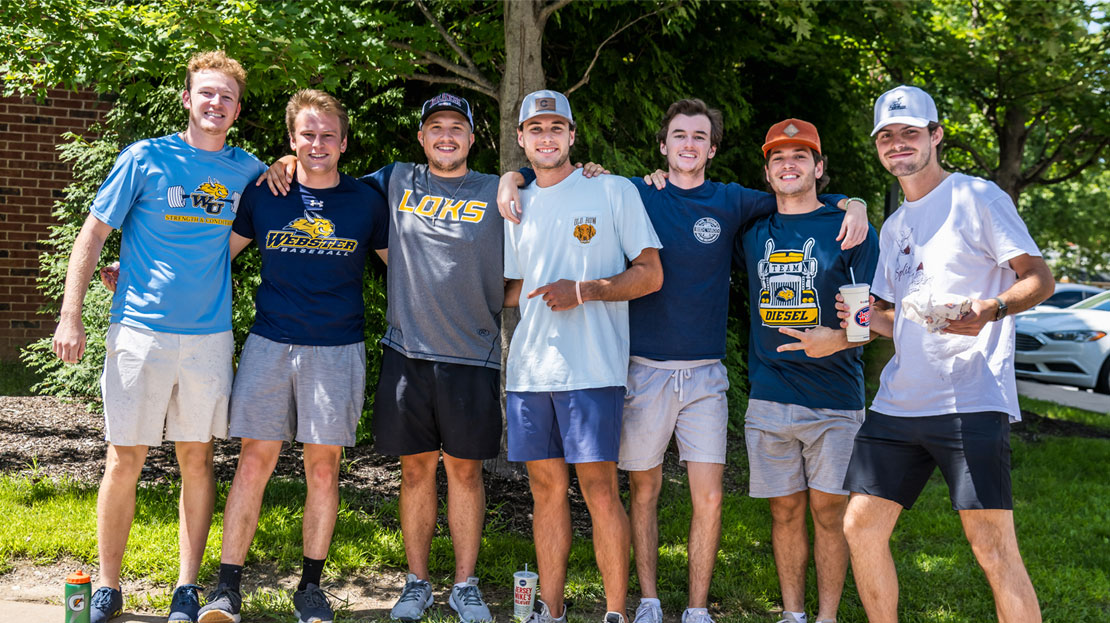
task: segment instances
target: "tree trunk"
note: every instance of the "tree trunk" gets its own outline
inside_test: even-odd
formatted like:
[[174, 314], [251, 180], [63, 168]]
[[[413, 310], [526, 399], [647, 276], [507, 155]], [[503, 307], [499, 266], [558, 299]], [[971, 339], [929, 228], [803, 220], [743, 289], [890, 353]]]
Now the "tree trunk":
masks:
[[1023, 178], [1023, 159], [1025, 144], [1028, 137], [1027, 123], [1027, 113], [1018, 102], [1010, 102], [1007, 107], [1002, 127], [998, 130], [999, 146], [999, 161], [998, 168], [994, 174], [994, 180], [1003, 190], [1009, 194], [1016, 206], [1021, 193], [1025, 186]]
[[[538, 22], [544, 4], [541, 0], [527, 1], [505, 0], [504, 5], [505, 71], [500, 84], [499, 108], [500, 112], [500, 163], [502, 172], [518, 169], [526, 163], [523, 150], [518, 146], [516, 129], [520, 105], [527, 94], [545, 88], [545, 77], [542, 64], [542, 48], [543, 24]], [[505, 372], [509, 347], [513, 333], [519, 321], [518, 308], [505, 308], [502, 313], [502, 405], [504, 414], [505, 394]], [[524, 466], [507, 462], [507, 432], [502, 441], [502, 448], [498, 458], [484, 462], [486, 470], [502, 476], [520, 478], [524, 476]]]

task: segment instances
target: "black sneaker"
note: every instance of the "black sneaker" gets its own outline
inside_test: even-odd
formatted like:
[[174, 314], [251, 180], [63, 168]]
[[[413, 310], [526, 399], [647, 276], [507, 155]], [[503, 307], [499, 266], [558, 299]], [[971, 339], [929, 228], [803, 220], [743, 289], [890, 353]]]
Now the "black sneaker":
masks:
[[199, 609], [198, 623], [239, 623], [242, 600], [239, 591], [231, 588], [224, 584], [220, 584], [214, 592], [208, 595], [206, 604]]
[[309, 583], [304, 590], [296, 591], [293, 596], [294, 613], [298, 618], [299, 623], [333, 623], [334, 614], [330, 604], [323, 590], [315, 584]]
[[178, 586], [174, 591], [172, 596], [168, 623], [196, 623], [200, 606], [199, 599], [199, 593], [200, 587], [192, 584]]
[[110, 619], [122, 615], [123, 598], [121, 591], [110, 587], [105, 586], [98, 589], [92, 596], [90, 602], [90, 623], [104, 623]]

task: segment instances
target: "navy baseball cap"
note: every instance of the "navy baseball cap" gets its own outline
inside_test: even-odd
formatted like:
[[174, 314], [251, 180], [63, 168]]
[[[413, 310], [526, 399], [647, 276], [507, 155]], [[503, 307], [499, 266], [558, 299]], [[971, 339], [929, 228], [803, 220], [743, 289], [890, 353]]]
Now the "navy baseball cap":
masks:
[[449, 93], [442, 93], [424, 102], [422, 107], [421, 122], [421, 127], [430, 115], [440, 111], [452, 111], [463, 115], [473, 130], [474, 124], [470, 104], [466, 99]]

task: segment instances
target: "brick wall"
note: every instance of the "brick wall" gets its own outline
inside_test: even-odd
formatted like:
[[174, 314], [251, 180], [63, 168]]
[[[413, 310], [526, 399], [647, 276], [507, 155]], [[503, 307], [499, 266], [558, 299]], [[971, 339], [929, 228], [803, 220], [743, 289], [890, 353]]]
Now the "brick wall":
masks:
[[0, 361], [17, 358], [19, 349], [37, 338], [50, 335], [55, 327], [55, 319], [38, 311], [46, 302], [36, 288], [39, 266], [38, 254], [45, 248], [41, 243], [48, 235], [48, 228], [54, 221], [51, 214], [54, 201], [61, 197], [65, 186], [72, 180], [70, 164], [59, 161], [56, 147], [61, 141], [60, 135], [69, 131], [83, 133], [109, 109], [109, 104], [99, 101], [94, 93], [51, 90], [42, 104], [31, 98], [0, 98]]

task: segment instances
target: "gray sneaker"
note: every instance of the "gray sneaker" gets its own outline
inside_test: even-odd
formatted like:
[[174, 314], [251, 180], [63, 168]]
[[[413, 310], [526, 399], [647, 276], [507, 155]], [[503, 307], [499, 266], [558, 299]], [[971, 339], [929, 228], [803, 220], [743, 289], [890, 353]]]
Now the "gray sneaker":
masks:
[[525, 623], [566, 623], [567, 619], [567, 609], [565, 603], [562, 615], [558, 618], [552, 617], [550, 610], [546, 603], [538, 599], [536, 601], [540, 609], [534, 610], [532, 614], [526, 619]]
[[464, 585], [455, 585], [452, 589], [448, 602], [451, 608], [457, 612], [462, 623], [492, 622], [493, 618], [488, 607], [485, 603], [478, 588], [479, 578], [471, 576]]
[[684, 623], [715, 623], [706, 608], [687, 608], [683, 613], [681, 621]]
[[636, 611], [633, 623], [663, 623], [663, 617], [661, 607], [656, 600], [649, 602], [642, 600]]
[[776, 623], [799, 623], [798, 619], [791, 613], [784, 611], [781, 619]]
[[298, 623], [333, 623], [334, 613], [324, 591], [315, 584], [309, 583], [304, 590], [296, 591], [293, 596], [294, 613], [298, 618]]
[[242, 600], [239, 591], [232, 589], [225, 584], [220, 584], [207, 598], [207, 603], [199, 609], [198, 619], [200, 623], [239, 623]]
[[411, 573], [407, 575], [405, 585], [399, 598], [391, 611], [391, 619], [409, 622], [419, 621], [423, 616], [427, 608], [431, 606], [433, 602], [432, 588], [427, 580], [421, 580]]

